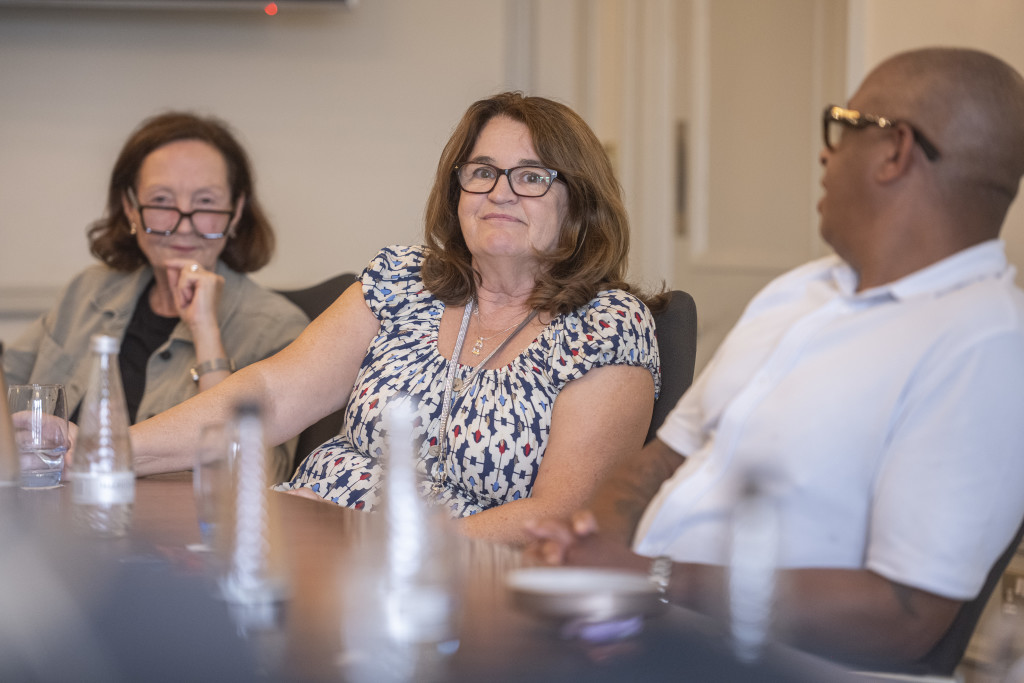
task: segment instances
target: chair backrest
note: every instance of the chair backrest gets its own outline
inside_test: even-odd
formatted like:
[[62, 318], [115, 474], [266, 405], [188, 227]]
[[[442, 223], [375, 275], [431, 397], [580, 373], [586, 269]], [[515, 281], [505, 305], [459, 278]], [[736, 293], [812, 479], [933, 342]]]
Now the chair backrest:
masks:
[[679, 399], [692, 383], [695, 365], [697, 336], [697, 313], [694, 300], [686, 291], [672, 290], [665, 309], [654, 316], [661, 363], [662, 383], [660, 394], [655, 403], [650, 427], [645, 443], [654, 438], [656, 432]]
[[[296, 290], [279, 290], [279, 293], [286, 297], [304, 311], [310, 319], [315, 319], [343, 293], [359, 277], [353, 273], [342, 273], [310, 287]], [[343, 420], [344, 408], [326, 416], [301, 432], [298, 439], [293, 466], [293, 471], [310, 452], [329, 439], [340, 432]]]
[[992, 567], [980, 592], [974, 599], [962, 605], [949, 629], [928, 654], [920, 660], [914, 673], [921, 673], [947, 676], [952, 674], [963, 656], [976, 627], [983, 610], [1024, 537], [1024, 521], [1013, 539]]
[[343, 273], [306, 288], [291, 290], [278, 290], [279, 294], [283, 295], [305, 312], [311, 320], [316, 318], [342, 294], [359, 276], [353, 273]]

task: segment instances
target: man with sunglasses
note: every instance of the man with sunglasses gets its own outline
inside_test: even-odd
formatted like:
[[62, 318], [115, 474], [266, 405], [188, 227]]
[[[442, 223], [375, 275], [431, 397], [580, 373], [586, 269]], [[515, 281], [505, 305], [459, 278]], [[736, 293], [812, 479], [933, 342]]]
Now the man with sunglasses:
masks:
[[754, 298], [715, 356], [642, 453], [607, 479], [592, 512], [534, 524], [532, 554], [548, 563], [595, 564], [650, 569], [670, 601], [731, 620], [737, 642], [763, 639], [770, 610], [774, 636], [809, 650], [858, 664], [919, 671], [933, 666], [931, 654], [964, 603], [974, 598], [1024, 518], [1024, 302], [997, 236], [1024, 171], [1024, 79], [992, 55], [965, 49], [924, 49], [896, 55], [873, 70], [846, 106], [824, 109], [823, 197], [819, 205], [821, 233], [836, 253], [782, 275]]

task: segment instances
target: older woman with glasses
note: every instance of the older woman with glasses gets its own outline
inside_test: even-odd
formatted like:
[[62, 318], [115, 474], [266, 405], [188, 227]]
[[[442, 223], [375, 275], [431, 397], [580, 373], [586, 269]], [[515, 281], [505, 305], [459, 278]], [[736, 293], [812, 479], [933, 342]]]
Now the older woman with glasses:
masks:
[[[252, 174], [247, 154], [222, 121], [174, 111], [145, 120], [126, 142], [114, 166], [109, 186], [106, 214], [89, 228], [90, 251], [103, 262], [77, 275], [65, 289], [55, 307], [35, 322], [4, 353], [4, 369], [11, 383], [60, 383], [66, 386], [68, 404], [75, 413], [86, 389], [88, 341], [96, 333], [120, 338], [120, 368], [131, 420], [145, 420], [220, 382], [235, 369], [270, 356], [297, 337], [309, 320], [285, 298], [258, 286], [243, 273], [256, 271], [268, 262], [274, 249], [274, 234], [253, 193]], [[284, 446], [275, 454], [281, 476], [286, 476], [292, 456]]]
[[629, 234], [620, 190], [602, 146], [581, 118], [562, 104], [509, 92], [472, 104], [442, 153], [426, 210], [425, 245], [383, 248], [351, 287], [286, 350], [229, 378], [214, 390], [133, 429], [139, 472], [184, 468], [181, 424], [211, 414], [226, 417], [239, 398], [256, 398], [265, 405], [270, 440], [284, 440], [338, 407], [347, 406], [343, 432], [310, 454], [282, 489], [358, 509], [371, 509], [378, 500], [389, 408], [399, 400], [411, 403], [422, 494], [460, 520], [465, 534], [512, 542], [524, 540], [518, 521], [567, 513], [590, 497], [600, 479], [645, 439], [660, 378], [653, 322], [647, 306], [624, 280]]

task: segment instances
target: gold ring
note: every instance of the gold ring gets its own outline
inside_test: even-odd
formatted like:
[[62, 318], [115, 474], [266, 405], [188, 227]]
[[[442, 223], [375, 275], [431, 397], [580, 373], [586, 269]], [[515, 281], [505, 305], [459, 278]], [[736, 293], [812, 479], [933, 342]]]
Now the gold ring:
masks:
[[199, 271], [200, 266], [198, 264], [194, 263], [190, 266], [190, 271], [194, 273]]

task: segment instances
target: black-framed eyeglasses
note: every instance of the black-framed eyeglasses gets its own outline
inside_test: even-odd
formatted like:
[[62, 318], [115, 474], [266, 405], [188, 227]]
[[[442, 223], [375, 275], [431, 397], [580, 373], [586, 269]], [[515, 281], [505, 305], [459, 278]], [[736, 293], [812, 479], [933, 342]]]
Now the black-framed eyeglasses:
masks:
[[524, 166], [502, 169], [490, 164], [473, 162], [467, 162], [454, 167], [453, 171], [462, 190], [470, 193], [485, 194], [492, 191], [502, 175], [506, 176], [514, 194], [524, 197], [540, 197], [545, 195], [559, 175], [558, 171], [538, 166]]
[[182, 212], [176, 207], [139, 204], [132, 188], [128, 188], [127, 195], [133, 207], [139, 212], [142, 228], [148, 234], [155, 234], [163, 236], [170, 236], [177, 230], [185, 218], [189, 219], [197, 236], [206, 239], [219, 239], [226, 236], [234, 210], [196, 209], [190, 212]]
[[908, 126], [912, 132], [914, 140], [921, 148], [929, 161], [936, 161], [940, 156], [938, 149], [912, 124], [906, 121], [866, 114], [853, 110], [834, 105], [828, 105], [823, 111], [823, 133], [825, 146], [832, 152], [838, 142], [840, 133], [839, 126], [845, 126], [860, 129], [873, 125], [884, 129], [893, 127], [901, 123]]

